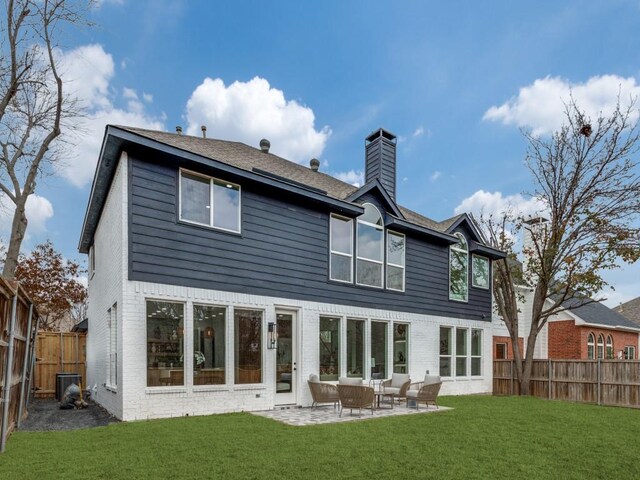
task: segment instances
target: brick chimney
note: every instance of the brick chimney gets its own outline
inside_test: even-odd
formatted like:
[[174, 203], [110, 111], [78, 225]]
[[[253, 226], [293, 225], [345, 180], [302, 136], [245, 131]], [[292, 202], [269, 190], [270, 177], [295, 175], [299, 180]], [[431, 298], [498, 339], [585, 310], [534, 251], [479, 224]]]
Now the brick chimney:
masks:
[[371, 133], [366, 139], [365, 144], [365, 183], [377, 178], [394, 201], [396, 200], [396, 145], [397, 141], [395, 135], [381, 128]]

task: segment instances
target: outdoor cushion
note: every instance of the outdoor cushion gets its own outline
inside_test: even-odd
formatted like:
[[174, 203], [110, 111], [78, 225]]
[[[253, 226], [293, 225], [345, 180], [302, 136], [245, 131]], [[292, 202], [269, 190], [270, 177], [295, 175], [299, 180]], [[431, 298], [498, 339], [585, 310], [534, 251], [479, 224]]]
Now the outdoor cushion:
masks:
[[[396, 373], [392, 374], [391, 387], [398, 388], [398, 389], [407, 382], [410, 381], [410, 376], [407, 374], [401, 374]], [[388, 391], [388, 387], [384, 390]]]
[[316, 374], [311, 374], [309, 377], [309, 381], [313, 383], [319, 383], [320, 380], [318, 375]]
[[407, 397], [416, 398], [418, 395], [419, 391], [417, 390], [408, 390], [406, 393]]
[[344, 385], [355, 385], [362, 386], [362, 378], [341, 377], [339, 379], [339, 384]]
[[427, 385], [441, 383], [441, 377], [437, 375], [434, 375], [426, 374], [424, 380], [424, 384]]
[[400, 392], [401, 388], [399, 387], [384, 387], [384, 392], [387, 393], [391, 394], [392, 393], [396, 395], [398, 395]]

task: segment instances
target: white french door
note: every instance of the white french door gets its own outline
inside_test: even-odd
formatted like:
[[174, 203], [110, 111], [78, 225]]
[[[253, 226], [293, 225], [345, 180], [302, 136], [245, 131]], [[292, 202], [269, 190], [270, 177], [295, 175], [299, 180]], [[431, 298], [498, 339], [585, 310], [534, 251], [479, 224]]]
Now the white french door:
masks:
[[275, 380], [276, 382], [276, 405], [296, 404], [297, 400], [297, 388], [298, 384], [297, 377], [297, 313], [293, 311], [276, 310], [276, 315], [277, 331], [276, 370]]

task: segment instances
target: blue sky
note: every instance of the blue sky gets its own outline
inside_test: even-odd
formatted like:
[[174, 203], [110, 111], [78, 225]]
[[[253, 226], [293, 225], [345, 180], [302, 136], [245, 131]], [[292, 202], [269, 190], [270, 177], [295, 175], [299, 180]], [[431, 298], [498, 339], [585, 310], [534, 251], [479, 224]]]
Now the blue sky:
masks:
[[[63, 48], [68, 74], [89, 109], [85, 136], [76, 138], [77, 146], [64, 169], [41, 183], [25, 248], [49, 237], [70, 258], [81, 258], [76, 249], [97, 154], [106, 121], [173, 130], [177, 124], [195, 133], [201, 123], [207, 124], [209, 137], [241, 140], [256, 146], [264, 135], [272, 141], [272, 150], [306, 164], [313, 155], [322, 161], [321, 169], [355, 182], [363, 166], [364, 137], [375, 128], [383, 126], [400, 137], [398, 156], [398, 200], [402, 204], [440, 221], [463, 209], [475, 210], [482, 204], [497, 209], [509, 199], [527, 206], [527, 201], [518, 195], [529, 189], [529, 174], [523, 166], [525, 144], [518, 128], [552, 129], [561, 118], [561, 98], [571, 87], [588, 108], [605, 110], [619, 89], [633, 94], [640, 91], [640, 3], [636, 1], [570, 2], [299, 2], [231, 2], [143, 0], [103, 0], [91, 17], [97, 26], [67, 33]], [[636, 265], [606, 276], [617, 288], [609, 305], [640, 295], [640, 266]], [[257, 110], [267, 112], [257, 121], [251, 113]]]

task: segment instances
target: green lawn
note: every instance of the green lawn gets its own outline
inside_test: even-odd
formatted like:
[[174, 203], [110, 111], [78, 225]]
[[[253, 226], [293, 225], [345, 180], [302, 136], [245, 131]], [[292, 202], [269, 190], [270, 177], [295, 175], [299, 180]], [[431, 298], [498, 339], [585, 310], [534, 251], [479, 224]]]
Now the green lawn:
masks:
[[583, 479], [590, 478], [631, 479], [640, 478], [640, 411], [547, 401], [531, 398], [471, 397], [442, 397], [441, 403], [456, 410], [434, 414], [393, 417], [358, 422], [308, 427], [291, 427], [248, 414], [235, 414], [125, 423], [95, 429], [64, 432], [16, 432], [8, 441], [6, 453], [0, 456], [0, 479], [107, 479], [284, 478], [329, 479], [346, 478], [516, 478]]

